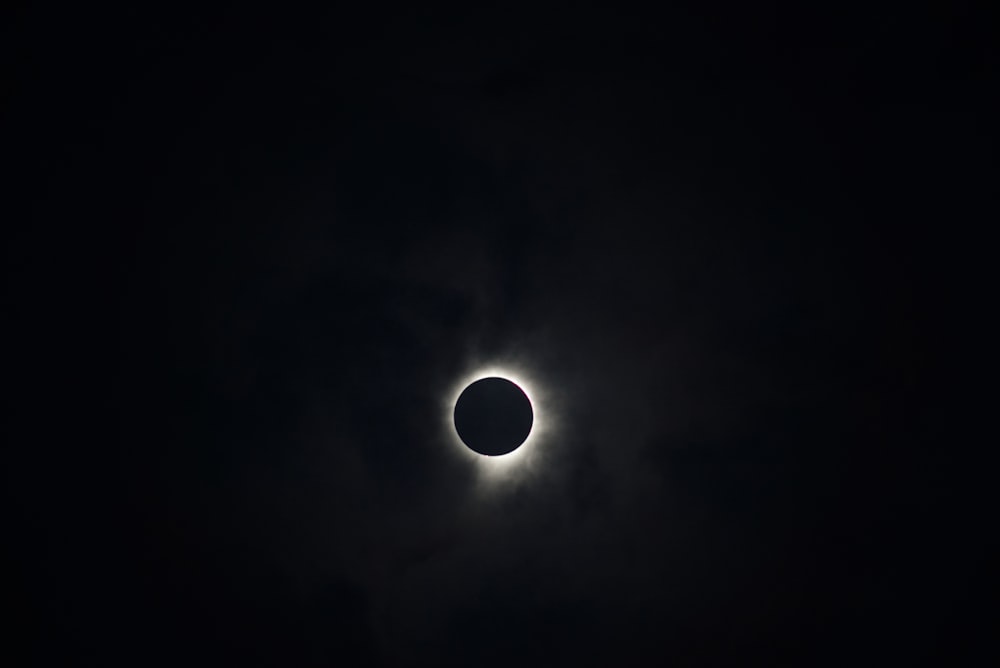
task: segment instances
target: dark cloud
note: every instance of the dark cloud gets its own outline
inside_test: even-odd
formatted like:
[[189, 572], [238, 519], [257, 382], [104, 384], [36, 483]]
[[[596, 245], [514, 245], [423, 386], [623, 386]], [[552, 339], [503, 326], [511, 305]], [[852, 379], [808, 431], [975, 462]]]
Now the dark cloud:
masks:
[[[968, 154], [929, 130], [964, 118], [969, 138], [982, 126], [961, 83], [948, 79], [956, 110], [929, 95], [928, 80], [946, 75], [944, 46], [920, 50], [923, 70], [907, 70], [881, 41], [876, 18], [853, 30], [805, 10], [798, 16], [734, 9], [715, 18], [678, 10], [664, 18], [551, 14], [527, 21], [485, 11], [472, 24], [415, 10], [381, 17], [276, 18], [242, 11], [202, 17], [120, 15], [90, 38], [27, 11], [16, 48], [26, 53], [13, 111], [34, 226], [18, 231], [10, 271], [18, 319], [42, 324], [22, 393], [67, 402], [66, 427], [25, 412], [39, 446], [18, 449], [8, 487], [23, 531], [25, 642], [38, 663], [308, 665], [695, 665], [909, 663], [953, 656], [952, 628], [938, 612], [967, 600], [972, 576], [936, 577], [955, 568], [948, 551], [968, 525], [943, 509], [959, 505], [957, 453], [943, 447], [941, 287], [926, 258], [943, 258], [942, 201], [961, 178], [929, 177], [931, 167]], [[457, 382], [482, 364], [506, 364], [529, 377], [546, 430], [523, 465], [493, 478], [457, 449], [447, 429], [447, 401]], [[52, 392], [53, 368], [85, 386]]]

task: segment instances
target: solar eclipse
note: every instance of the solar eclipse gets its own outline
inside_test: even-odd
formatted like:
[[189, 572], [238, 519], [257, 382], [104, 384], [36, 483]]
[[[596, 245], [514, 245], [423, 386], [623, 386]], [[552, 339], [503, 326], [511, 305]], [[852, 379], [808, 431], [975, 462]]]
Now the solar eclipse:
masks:
[[[562, 408], [557, 395], [550, 391], [539, 373], [526, 358], [514, 359], [508, 357], [497, 361], [470, 361], [465, 372], [455, 377], [442, 397], [440, 418], [445, 442], [449, 445], [448, 452], [471, 466], [484, 493], [496, 493], [498, 484], [514, 484], [528, 482], [549, 462], [559, 448], [556, 440]], [[528, 432], [522, 443], [502, 454], [489, 455], [476, 450], [463, 440], [456, 423], [456, 412], [460, 399], [467, 389], [481, 381], [495, 378], [512, 387], [510, 403], [516, 405], [513, 389], [523, 396], [530, 410], [530, 423], [525, 424], [523, 408], [521, 415], [521, 432]], [[494, 384], [501, 388], [503, 383], [483, 383], [484, 388]], [[515, 410], [512, 419], [517, 423]], [[472, 440], [472, 430], [467, 436]]]
[[465, 388], [455, 404], [454, 413], [455, 429], [463, 443], [473, 451], [486, 456], [502, 456], [514, 451], [524, 443], [531, 431], [534, 415], [530, 400], [523, 390], [511, 381], [500, 377], [488, 377], [477, 380]]

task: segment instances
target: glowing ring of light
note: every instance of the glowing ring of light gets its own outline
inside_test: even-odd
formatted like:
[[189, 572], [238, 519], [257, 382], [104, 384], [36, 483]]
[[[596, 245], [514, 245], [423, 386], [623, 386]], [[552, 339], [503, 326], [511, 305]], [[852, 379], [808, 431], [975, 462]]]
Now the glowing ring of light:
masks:
[[[540, 390], [541, 385], [537, 383], [525, 372], [512, 366], [496, 364], [477, 367], [457, 380], [451, 387], [443, 404], [444, 422], [448, 438], [457, 454], [467, 461], [474, 463], [480, 474], [489, 479], [502, 478], [509, 474], [535, 466], [544, 453], [545, 447], [552, 424], [545, 394]], [[454, 425], [454, 409], [459, 397], [466, 388], [476, 381], [492, 377], [498, 377], [510, 381], [522, 390], [531, 404], [533, 413], [532, 427], [525, 441], [517, 448], [507, 454], [490, 456], [478, 453], [469, 448], [460, 438]]]

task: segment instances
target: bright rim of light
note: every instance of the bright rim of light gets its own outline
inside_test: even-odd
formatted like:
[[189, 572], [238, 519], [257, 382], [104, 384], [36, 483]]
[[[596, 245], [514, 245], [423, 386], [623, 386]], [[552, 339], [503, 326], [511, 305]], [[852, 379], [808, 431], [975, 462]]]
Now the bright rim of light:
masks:
[[[478, 367], [473, 371], [464, 375], [453, 384], [445, 402], [446, 431], [457, 452], [468, 461], [474, 462], [481, 474], [489, 478], [497, 478], [532, 466], [540, 459], [550, 428], [550, 421], [547, 417], [545, 394], [531, 376], [523, 370], [509, 365], [488, 365]], [[479, 380], [493, 377], [502, 378], [515, 384], [524, 392], [532, 406], [533, 420], [531, 429], [525, 441], [517, 449], [502, 455], [483, 455], [472, 450], [459, 437], [454, 422], [454, 409], [460, 395], [470, 385]]]

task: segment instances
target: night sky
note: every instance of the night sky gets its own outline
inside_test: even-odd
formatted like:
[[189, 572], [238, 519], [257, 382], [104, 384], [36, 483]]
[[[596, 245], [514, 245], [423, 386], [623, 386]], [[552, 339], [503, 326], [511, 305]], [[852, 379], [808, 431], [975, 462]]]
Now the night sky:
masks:
[[[962, 302], [950, 293], [966, 277], [964, 222], [989, 222], [975, 196], [993, 186], [989, 58], [967, 29], [988, 30], [956, 5], [846, 8], [733, 3], [644, 14], [566, 6], [558, 10], [373, 8], [281, 15], [236, 4], [221, 12], [16, 9], [3, 24], [3, 152], [13, 166], [4, 252], [8, 377], [14, 381], [4, 469], [10, 585], [9, 666], [735, 666], [968, 665], [995, 619], [975, 614], [987, 552], [975, 535], [996, 532], [969, 509], [984, 504], [955, 416], [971, 409], [956, 389], [968, 353]], [[449, 419], [458, 391], [487, 370], [521, 379], [532, 397], [536, 431], [508, 463], [462, 450]]]

